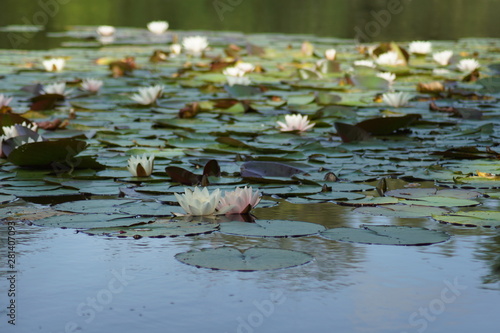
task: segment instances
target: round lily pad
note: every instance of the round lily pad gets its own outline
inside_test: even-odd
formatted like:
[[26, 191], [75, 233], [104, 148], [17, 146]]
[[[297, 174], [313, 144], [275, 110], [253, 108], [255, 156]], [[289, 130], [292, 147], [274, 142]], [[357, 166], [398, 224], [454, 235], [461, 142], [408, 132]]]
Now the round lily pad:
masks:
[[151, 218], [137, 218], [122, 214], [82, 214], [74, 215], [67, 214], [63, 215], [57, 215], [33, 221], [33, 223], [40, 226], [70, 228], [79, 228], [84, 229], [109, 227], [128, 226], [143, 223], [147, 223], [151, 221]]
[[155, 202], [134, 202], [118, 207], [120, 212], [132, 215], [149, 216], [171, 216], [175, 213], [185, 214], [184, 210], [179, 206], [167, 205]]
[[473, 227], [480, 226], [485, 227], [500, 228], [500, 211], [470, 211], [466, 212], [462, 211], [459, 211], [454, 213], [446, 215], [432, 215], [433, 218], [440, 222], [452, 224], [457, 225]]
[[461, 199], [473, 199], [482, 196], [482, 193], [476, 191], [455, 189], [447, 189], [439, 190], [436, 188], [411, 188], [407, 189], [400, 189], [388, 191], [384, 195], [389, 196], [406, 199], [416, 199], [416, 198], [433, 196], [446, 197]]
[[475, 206], [480, 204], [478, 201], [466, 199], [459, 199], [447, 197], [430, 196], [426, 197], [414, 198], [414, 200], [400, 200], [400, 202], [409, 205], [417, 205], [439, 207], [466, 207]]
[[399, 204], [389, 205], [370, 207], [361, 207], [354, 209], [354, 212], [366, 214], [376, 216], [383, 216], [405, 218], [414, 218], [429, 217], [434, 214], [438, 215], [447, 213], [448, 211], [446, 209], [435, 207], [422, 206], [418, 206]]
[[195, 250], [177, 254], [175, 258], [180, 261], [189, 265], [217, 270], [246, 271], [244, 272], [267, 270], [272, 270], [292, 267], [304, 264], [314, 259], [312, 255], [302, 252], [282, 249], [270, 248], [250, 248], [243, 252], [233, 247], [220, 247], [218, 248], [211, 248], [199, 250]]
[[364, 225], [359, 228], [337, 228], [329, 229], [321, 233], [321, 236], [333, 240], [338, 241], [358, 243], [369, 244], [392, 245], [428, 245], [443, 242], [451, 237], [446, 233], [441, 231], [431, 230], [425, 228], [401, 226], [383, 225], [372, 225], [368, 226]]
[[86, 230], [83, 232], [93, 235], [102, 235], [122, 237], [131, 237], [136, 238], [147, 237], [158, 238], [184, 236], [191, 236], [210, 233], [217, 230], [219, 228], [219, 224], [206, 222], [172, 221], [165, 221], [161, 220], [153, 223], [142, 225], [136, 225], [128, 227], [96, 228]]
[[323, 192], [313, 195], [307, 196], [306, 198], [315, 200], [324, 201], [349, 200], [352, 200], [364, 198], [366, 196], [364, 195], [359, 193], [347, 192]]
[[114, 199], [110, 199], [108, 200], [84, 200], [61, 203], [53, 206], [54, 210], [62, 211], [78, 213], [102, 213], [106, 214], [113, 213], [119, 213], [122, 205], [134, 202], [134, 200]]
[[389, 197], [366, 197], [356, 200], [342, 201], [338, 204], [349, 206], [367, 206], [386, 205], [399, 203], [397, 198]]
[[240, 222], [236, 221], [221, 223], [220, 226], [220, 231], [223, 233], [243, 236], [248, 237], [295, 237], [315, 234], [325, 230], [325, 227], [319, 224], [305, 222], [281, 220], [256, 220], [255, 223]]
[[0, 195], [0, 204], [4, 204], [14, 200], [17, 198], [13, 195]]

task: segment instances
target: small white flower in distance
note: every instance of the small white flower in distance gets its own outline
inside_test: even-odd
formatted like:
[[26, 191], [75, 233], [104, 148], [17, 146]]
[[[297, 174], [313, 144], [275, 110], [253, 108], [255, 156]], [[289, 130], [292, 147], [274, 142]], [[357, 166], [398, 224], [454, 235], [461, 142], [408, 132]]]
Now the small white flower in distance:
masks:
[[195, 56], [199, 56], [208, 46], [209, 45], [206, 37], [200, 36], [190, 36], [192, 37], [187, 37], [183, 38], [182, 43], [183, 48], [187, 51], [186, 52]]
[[336, 57], [336, 50], [334, 49], [329, 49], [325, 51], [325, 57], [327, 60], [334, 61]]
[[396, 77], [397, 76], [393, 73], [389, 72], [379, 72], [381, 73], [377, 73], [376, 76], [385, 80], [389, 82], [389, 84], [391, 84], [395, 81]]
[[128, 162], [128, 169], [133, 176], [138, 177], [147, 177], [151, 175], [153, 170], [154, 164], [154, 155], [150, 155], [149, 157], [145, 154], [142, 156], [131, 156]]
[[393, 107], [399, 107], [407, 105], [412, 96], [409, 94], [405, 92], [394, 92], [390, 93], [386, 93], [382, 95], [383, 99], [384, 102], [389, 105]]
[[450, 60], [453, 55], [453, 51], [449, 50], [445, 50], [445, 51], [438, 52], [433, 54], [433, 57], [434, 61], [443, 66], [444, 66], [448, 65]]
[[0, 109], [9, 105], [13, 98], [14, 97], [7, 97], [2, 94], [0, 94]]
[[472, 72], [480, 67], [480, 65], [477, 60], [473, 59], [463, 59], [457, 64], [457, 68], [462, 72], [468, 73]]
[[430, 53], [432, 50], [432, 43], [428, 41], [414, 41], [409, 44], [409, 52], [411, 53], [423, 55]]
[[155, 34], [157, 34], [159, 35], [164, 33], [168, 29], [169, 25], [167, 21], [152, 21], [147, 24], [147, 27], [149, 31]]
[[160, 98], [163, 92], [164, 86], [160, 85], [154, 85], [156, 86], [143, 87], [138, 89], [138, 93], [137, 93], [133, 95], [129, 97], [138, 103], [138, 104], [147, 105], [151, 105], [155, 103], [158, 98]]
[[102, 36], [108, 37], [114, 35], [116, 30], [113, 26], [105, 25], [101, 26], [99, 26], [96, 30], [99, 35]]
[[398, 53], [394, 51], [390, 51], [385, 53], [380, 54], [376, 60], [376, 63], [379, 65], [395, 66], [404, 65], [404, 60], [400, 59]]
[[87, 79], [83, 79], [81, 83], [81, 88], [86, 91], [95, 93], [99, 91], [103, 84], [103, 81], [101, 80], [90, 78], [85, 78]]
[[42, 61], [42, 63], [46, 71], [51, 72], [55, 72], [62, 71], [64, 67], [66, 62], [64, 58], [53, 58], [46, 60]]
[[285, 123], [284, 123], [280, 121], [277, 122], [280, 127], [281, 132], [282, 131], [294, 131], [296, 130], [300, 132], [303, 132], [310, 129], [315, 126], [313, 125], [315, 124], [311, 124], [308, 119], [308, 116], [303, 116], [300, 114], [294, 114], [292, 115], [286, 115], [285, 118]]
[[41, 94], [57, 94], [65, 96], [72, 92], [72, 89], [65, 91], [66, 85], [65, 81], [60, 83], [56, 83], [47, 85], [44, 85], [41, 91]]

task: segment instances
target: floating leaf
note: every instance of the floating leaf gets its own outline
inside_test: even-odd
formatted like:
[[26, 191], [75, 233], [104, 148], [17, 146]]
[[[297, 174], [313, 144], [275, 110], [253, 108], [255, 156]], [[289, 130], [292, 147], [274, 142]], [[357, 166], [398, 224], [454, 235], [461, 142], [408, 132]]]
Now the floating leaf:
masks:
[[131, 203], [135, 200], [119, 199], [109, 199], [107, 200], [84, 200], [68, 202], [55, 205], [52, 208], [56, 210], [61, 211], [77, 213], [103, 213], [101, 214], [119, 213], [122, 206]]
[[458, 212], [447, 214], [449, 215], [432, 215], [433, 218], [440, 222], [470, 227], [474, 227], [478, 226], [485, 227], [500, 228], [500, 212], [496, 211], [458, 211]]
[[304, 173], [304, 171], [300, 169], [283, 163], [275, 162], [256, 161], [247, 162], [241, 165], [241, 177], [289, 177], [299, 173]]
[[152, 222], [152, 218], [140, 218], [130, 217], [130, 215], [120, 214], [84, 214], [72, 215], [66, 214], [64, 215], [60, 215], [52, 216], [34, 221], [33, 223], [40, 226], [50, 227], [73, 228], [82, 228], [84, 229], [95, 228], [129, 226], [137, 224]]
[[459, 199], [447, 197], [431, 196], [425, 197], [414, 198], [411, 200], [400, 200], [400, 202], [409, 205], [417, 205], [437, 207], [465, 207], [476, 206], [480, 204], [478, 201], [466, 199]]
[[359, 207], [354, 210], [355, 213], [361, 213], [369, 215], [378, 216], [383, 216], [403, 218], [416, 218], [429, 217], [433, 215], [438, 215], [447, 213], [448, 211], [442, 208], [423, 206], [418, 206], [398, 204], [392, 204], [388, 205], [371, 207]]
[[245, 272], [265, 270], [272, 270], [292, 267], [304, 264], [313, 260], [312, 256], [303, 252], [282, 249], [270, 248], [250, 248], [243, 252], [235, 248], [229, 247], [221, 247], [217, 248], [211, 248], [180, 253], [175, 256], [176, 259], [186, 264], [198, 267], [208, 268], [218, 270], [245, 271]]
[[356, 124], [355, 126], [364, 130], [369, 133], [373, 135], [389, 135], [400, 129], [407, 127], [422, 117], [420, 114], [409, 114], [404, 116], [398, 117], [382, 117], [370, 119], [361, 122]]
[[398, 199], [389, 197], [366, 197], [361, 199], [339, 202], [339, 204], [349, 206], [367, 206], [386, 205], [398, 203]]
[[431, 230], [425, 228], [401, 226], [381, 225], [372, 225], [368, 226], [364, 225], [358, 229], [354, 228], [337, 228], [329, 229], [321, 233], [321, 236], [333, 240], [338, 241], [368, 244], [393, 245], [428, 245], [446, 241], [451, 237], [446, 233], [441, 231]]
[[222, 223], [220, 225], [220, 231], [223, 233], [249, 237], [294, 237], [311, 235], [326, 230], [323, 226], [319, 224], [304, 222], [281, 220], [256, 220], [255, 223], [239, 222], [234, 221]]

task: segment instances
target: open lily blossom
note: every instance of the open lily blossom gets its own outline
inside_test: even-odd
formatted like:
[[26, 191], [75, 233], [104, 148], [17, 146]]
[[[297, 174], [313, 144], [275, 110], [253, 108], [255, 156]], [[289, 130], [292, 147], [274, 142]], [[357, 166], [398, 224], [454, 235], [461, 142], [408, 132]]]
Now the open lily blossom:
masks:
[[330, 61], [334, 61], [336, 57], [336, 53], [337, 53], [335, 49], [329, 49], [325, 51], [325, 58]]
[[149, 157], [145, 154], [142, 156], [131, 156], [128, 161], [128, 169], [133, 176], [138, 177], [149, 177], [152, 173], [154, 165], [154, 155], [150, 155]]
[[453, 51], [449, 50], [445, 50], [445, 51], [438, 52], [433, 54], [433, 60], [439, 64], [443, 66], [444, 66], [448, 65], [450, 60], [453, 55]]
[[82, 90], [90, 92], [95, 93], [99, 91], [103, 84], [103, 81], [101, 80], [90, 78], [85, 78], [87, 79], [83, 79], [81, 83], [81, 88]]
[[182, 46], [179, 44], [171, 44], [169, 48], [170, 51], [172, 55], [178, 55], [180, 54], [182, 50]]
[[375, 63], [371, 60], [358, 60], [353, 62], [355, 66], [367, 67], [374, 68], [376, 67]]
[[156, 85], [154, 86], [139, 88], [137, 93], [129, 97], [133, 100], [142, 105], [151, 105], [155, 103], [158, 98], [160, 98], [163, 93], [164, 86], [160, 85]]
[[227, 190], [222, 198], [221, 198], [217, 208], [218, 211], [226, 211], [225, 215], [234, 214], [246, 214], [260, 202], [260, 193], [257, 189], [254, 193], [252, 187], [246, 187], [242, 188], [237, 187], [234, 191], [227, 192]]
[[147, 24], [147, 27], [149, 31], [155, 34], [159, 34], [158, 35], [162, 34], [167, 30], [169, 26], [168, 22], [164, 21], [152, 21]]
[[24, 122], [21, 124], [17, 124], [10, 126], [3, 126], [2, 128], [3, 134], [4, 132], [5, 139], [16, 137], [17, 137], [23, 134], [19, 133], [20, 128], [18, 127], [24, 127], [32, 131], [36, 132], [38, 128], [37, 124], [32, 124]]
[[228, 67], [223, 70], [223, 74], [227, 76], [230, 76], [241, 77], [245, 75], [245, 71], [244, 71], [237, 67]]
[[375, 60], [378, 65], [397, 66], [404, 65], [404, 60], [400, 59], [398, 53], [394, 51], [390, 51], [379, 55], [377, 59]]
[[389, 72], [379, 72], [381, 73], [377, 73], [376, 76], [385, 80], [388, 81], [389, 84], [391, 84], [395, 81], [396, 77], [397, 76], [393, 73]]
[[0, 109], [9, 105], [13, 98], [14, 97], [7, 97], [2, 94], [0, 94]]
[[62, 71], [64, 67], [66, 62], [64, 58], [53, 58], [46, 60], [42, 61], [42, 63], [46, 71], [51, 72], [55, 72]]
[[221, 193], [219, 189], [215, 189], [211, 194], [205, 186], [201, 191], [199, 187], [195, 187], [194, 190], [188, 189], [190, 188], [185, 188], [185, 193], [181, 195], [174, 193], [180, 205], [188, 215], [197, 216], [206, 216], [218, 214], [224, 214], [226, 211], [216, 211], [217, 205], [220, 203]]
[[425, 54], [429, 54], [432, 50], [432, 43], [428, 41], [414, 41], [409, 44], [409, 51], [414, 54], [425, 55]]
[[477, 60], [473, 59], [463, 59], [457, 64], [457, 68], [462, 72], [469, 73], [479, 68], [480, 66], [479, 62]]
[[56, 83], [47, 85], [44, 85], [41, 91], [42, 94], [57, 94], [65, 96], [72, 92], [72, 89], [66, 91], [66, 85], [65, 81], [60, 83]]
[[101, 36], [107, 37], [111, 36], [115, 34], [116, 30], [113, 26], [105, 25], [101, 26], [99, 26], [96, 30], [97, 33]]
[[237, 67], [228, 67], [223, 70], [223, 74], [227, 76], [226, 77], [228, 85], [232, 86], [236, 84], [243, 85], [249, 85], [251, 82], [249, 78], [245, 76], [246, 72], [241, 69]]
[[382, 95], [383, 101], [387, 104], [393, 107], [401, 107], [407, 105], [412, 96], [409, 94], [405, 92], [392, 92], [390, 93], [386, 93]]
[[236, 68], [245, 73], [247, 73], [252, 72], [255, 68], [255, 66], [253, 64], [245, 62], [239, 62], [235, 65], [235, 69]]
[[280, 130], [283, 131], [296, 131], [303, 132], [308, 130], [314, 127], [314, 124], [309, 122], [307, 114], [306, 116], [302, 116], [301, 114], [294, 114], [292, 115], [286, 115], [285, 118], [285, 123], [278, 121], [277, 124], [281, 127]]
[[200, 36], [190, 36], [192, 37], [187, 37], [183, 38], [182, 42], [182, 46], [186, 51], [187, 53], [195, 56], [199, 56], [208, 46], [209, 45], [206, 37]]

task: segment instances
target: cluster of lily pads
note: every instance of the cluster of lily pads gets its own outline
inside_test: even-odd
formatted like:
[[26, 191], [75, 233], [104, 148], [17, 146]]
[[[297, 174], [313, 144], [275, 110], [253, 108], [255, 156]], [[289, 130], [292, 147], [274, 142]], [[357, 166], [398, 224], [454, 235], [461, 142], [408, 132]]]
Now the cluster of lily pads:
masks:
[[[110, 27], [76, 27], [64, 33], [52, 34], [52, 38], [65, 38], [61, 48], [45, 51], [0, 50], [0, 68], [7, 73], [0, 81], [0, 154], [3, 159], [0, 168], [2, 212], [11, 218], [31, 220], [36, 225], [75, 228], [90, 234], [140, 238], [195, 235], [215, 232], [251, 237], [294, 237], [316, 235], [335, 240], [412, 245], [432, 244], [450, 238], [446, 233], [414, 227], [366, 225], [362, 228], [326, 228], [319, 223], [276, 220], [261, 220], [250, 214], [255, 207], [268, 208], [286, 201], [298, 205], [317, 204], [350, 206], [358, 216], [431, 217], [438, 221], [464, 226], [499, 227], [498, 212], [482, 210], [483, 197], [498, 199], [499, 175], [497, 147], [500, 87], [500, 41], [495, 39], [428, 42], [356, 44], [348, 40], [298, 36], [252, 35], [207, 32], [202, 36], [194, 36], [189, 32], [169, 31], [167, 22], [153, 22], [148, 30]], [[305, 253], [299, 263], [312, 259]], [[212, 255], [205, 250], [194, 256]]]

